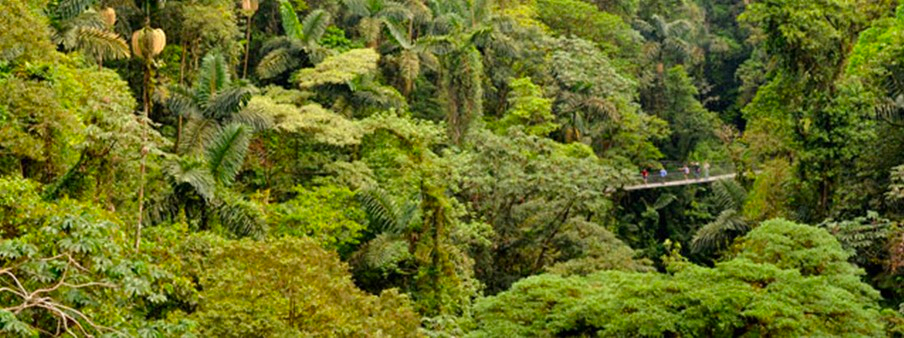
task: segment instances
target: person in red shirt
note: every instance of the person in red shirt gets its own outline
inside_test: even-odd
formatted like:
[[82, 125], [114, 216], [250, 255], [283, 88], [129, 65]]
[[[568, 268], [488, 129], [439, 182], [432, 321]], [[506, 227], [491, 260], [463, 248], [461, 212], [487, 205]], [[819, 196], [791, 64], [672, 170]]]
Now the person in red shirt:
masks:
[[649, 172], [646, 168], [644, 168], [641, 173], [643, 178], [644, 184], [647, 184], [648, 180]]

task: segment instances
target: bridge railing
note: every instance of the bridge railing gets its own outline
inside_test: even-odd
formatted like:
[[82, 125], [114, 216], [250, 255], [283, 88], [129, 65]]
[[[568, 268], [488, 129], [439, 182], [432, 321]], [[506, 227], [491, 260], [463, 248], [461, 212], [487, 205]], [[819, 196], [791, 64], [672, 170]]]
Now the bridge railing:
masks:
[[732, 174], [736, 172], [733, 163], [729, 162], [711, 163], [707, 174], [707, 170], [700, 163], [700, 170], [699, 175], [695, 170], [694, 166], [688, 165], [689, 172], [686, 176], [682, 171], [684, 164], [671, 163], [665, 162], [665, 168], [668, 174], [664, 177], [661, 176], [659, 169], [650, 169], [649, 175], [647, 181], [643, 182], [641, 174], [638, 174], [640, 184], [664, 183], [688, 180], [702, 180], [708, 177], [719, 176], [728, 174]]

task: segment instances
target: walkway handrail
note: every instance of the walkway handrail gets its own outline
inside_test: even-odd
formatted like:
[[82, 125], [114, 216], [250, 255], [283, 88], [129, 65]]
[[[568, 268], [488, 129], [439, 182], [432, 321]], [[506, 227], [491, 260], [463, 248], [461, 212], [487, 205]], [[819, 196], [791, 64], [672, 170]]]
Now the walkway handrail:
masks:
[[[639, 184], [624, 187], [623, 190], [636, 190], [663, 187], [712, 182], [717, 180], [735, 178], [736, 172], [733, 163], [727, 162], [722, 162], [711, 164], [708, 171], [701, 164], [699, 174], [695, 169], [695, 167], [688, 165], [689, 172], [686, 176], [683, 171], [684, 163], [680, 163], [677, 167], [666, 166], [667, 172], [667, 176], [661, 177], [659, 169], [653, 169], [649, 171], [647, 181]], [[676, 163], [674, 162], [663, 162], [666, 163]]]

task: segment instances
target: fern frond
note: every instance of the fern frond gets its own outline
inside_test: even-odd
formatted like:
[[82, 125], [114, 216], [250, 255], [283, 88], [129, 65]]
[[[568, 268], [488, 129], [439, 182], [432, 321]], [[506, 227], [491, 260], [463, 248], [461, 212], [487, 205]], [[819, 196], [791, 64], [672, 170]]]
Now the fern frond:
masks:
[[743, 235], [750, 230], [749, 224], [737, 210], [733, 209], [729, 209], [723, 211], [716, 219], [699, 229], [692, 240], [691, 247], [694, 252], [708, 252], [721, 250], [731, 243], [735, 238]]
[[249, 128], [241, 124], [236, 123], [227, 126], [221, 129], [205, 147], [206, 158], [209, 170], [211, 174], [218, 183], [225, 185], [231, 185], [242, 167], [247, 150], [250, 142], [251, 134]]
[[652, 208], [656, 210], [660, 210], [664, 208], [673, 202], [677, 200], [677, 197], [673, 194], [663, 194], [658, 197], [656, 201], [653, 205]]
[[378, 188], [373, 188], [359, 191], [356, 195], [356, 199], [359, 201], [367, 216], [371, 230], [376, 233], [400, 233], [400, 227], [398, 223], [402, 218], [402, 214], [397, 205], [392, 199], [386, 191]]
[[354, 261], [365, 268], [383, 271], [392, 271], [398, 269], [398, 265], [411, 257], [407, 242], [399, 237], [388, 234], [379, 234], [373, 239], [365, 244], [354, 256]]
[[740, 210], [743, 205], [747, 195], [746, 190], [734, 180], [721, 180], [713, 183], [712, 187], [713, 191], [713, 197], [718, 207], [722, 209], [733, 209]]

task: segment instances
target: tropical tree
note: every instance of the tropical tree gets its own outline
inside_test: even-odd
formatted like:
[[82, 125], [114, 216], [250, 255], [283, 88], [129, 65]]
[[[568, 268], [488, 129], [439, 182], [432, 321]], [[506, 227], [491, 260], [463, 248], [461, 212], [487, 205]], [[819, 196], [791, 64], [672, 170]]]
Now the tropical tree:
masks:
[[[233, 82], [226, 59], [221, 54], [213, 53], [204, 57], [197, 79], [192, 87], [178, 86], [173, 87], [172, 94], [167, 101], [167, 108], [178, 116], [178, 122], [174, 147], [174, 153], [181, 154], [199, 150], [204, 141], [220, 127], [233, 123], [243, 123], [256, 129], [262, 129], [268, 127], [270, 121], [264, 116], [258, 114], [253, 110], [243, 109], [252, 96], [258, 92], [255, 86], [243, 81]], [[186, 118], [188, 122], [187, 129], [188, 135], [183, 135], [183, 122]]]
[[93, 10], [86, 11], [62, 24], [62, 30], [56, 37], [66, 50], [77, 50], [96, 62], [100, 69], [103, 65], [103, 61], [127, 58], [131, 56], [128, 44], [121, 36], [113, 31], [116, 20], [116, 13], [113, 8], [107, 7], [98, 12]]
[[483, 56], [489, 49], [501, 55], [513, 55], [515, 51], [512, 42], [497, 25], [500, 21], [493, 11], [493, 0], [453, 0], [451, 1], [429, 1], [428, 5], [432, 9], [434, 18], [431, 23], [429, 33], [444, 44], [439, 49], [441, 65], [438, 87], [445, 105], [447, 123], [451, 141], [455, 144], [461, 144], [472, 123], [481, 119], [483, 112], [484, 82], [486, 75], [484, 69]]
[[210, 54], [204, 58], [198, 79], [193, 88], [175, 87], [173, 96], [168, 100], [168, 107], [181, 117], [189, 117], [187, 142], [179, 143], [181, 131], [177, 131], [176, 154], [181, 156], [170, 161], [165, 170], [170, 189], [159, 196], [151, 213], [154, 220], [175, 219], [181, 214], [199, 219], [199, 229], [208, 229], [211, 216], [215, 216], [226, 229], [239, 236], [262, 236], [267, 233], [263, 213], [256, 205], [229, 190], [242, 167], [254, 131], [272, 126], [272, 118], [259, 110], [245, 108], [248, 101], [257, 90], [252, 86], [241, 82], [233, 85], [226, 60], [219, 54]]
[[274, 38], [266, 42], [261, 50], [265, 55], [257, 65], [257, 74], [264, 79], [270, 79], [302, 66], [313, 65], [319, 62], [328, 55], [327, 50], [320, 46], [320, 40], [329, 24], [330, 14], [324, 10], [319, 9], [312, 11], [300, 21], [292, 4], [287, 0], [280, 0], [279, 5], [279, 12], [284, 32], [284, 36]]
[[403, 22], [412, 20], [413, 12], [403, 3], [390, 0], [343, 0], [342, 2], [348, 10], [349, 14], [358, 20], [357, 27], [358, 32], [364, 39], [368, 48], [377, 48], [380, 44], [382, 38], [383, 26], [391, 24], [393, 22]]
[[518, 282], [509, 291], [480, 300], [475, 307], [477, 330], [470, 335], [476, 337], [503, 336], [591, 335], [636, 336], [689, 335], [719, 336], [728, 335], [849, 335], [882, 336], [883, 332], [877, 303], [878, 292], [860, 280], [861, 270], [846, 261], [849, 256], [832, 236], [823, 230], [782, 220], [772, 220], [762, 224], [742, 239], [740, 250], [732, 259], [718, 263], [712, 268], [692, 265], [673, 253], [668, 274], [604, 271], [584, 277], [548, 275], [534, 276]]
[[692, 241], [691, 247], [694, 252], [711, 252], [725, 249], [734, 239], [747, 233], [751, 228], [742, 210], [748, 193], [737, 182], [730, 180], [723, 180], [712, 183], [714, 205], [721, 210], [714, 220], [698, 229]]

